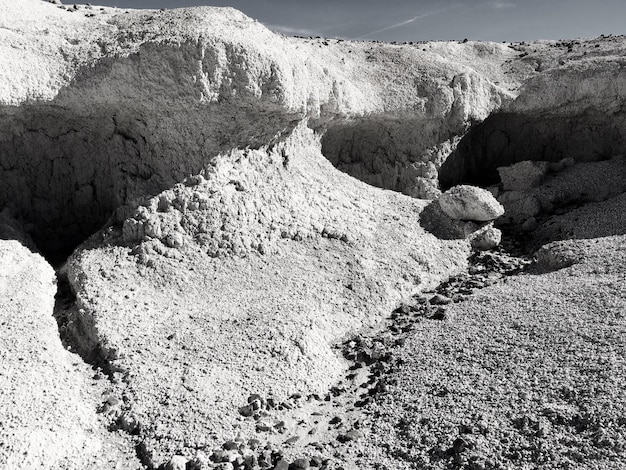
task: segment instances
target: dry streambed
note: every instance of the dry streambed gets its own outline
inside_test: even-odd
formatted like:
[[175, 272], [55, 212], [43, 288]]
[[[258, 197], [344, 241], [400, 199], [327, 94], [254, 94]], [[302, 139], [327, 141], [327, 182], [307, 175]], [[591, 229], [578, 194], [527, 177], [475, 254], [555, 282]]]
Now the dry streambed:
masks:
[[[256, 436], [247, 439], [240, 435], [223, 443], [221, 448], [199, 450], [194, 459], [188, 460], [181, 456], [174, 457], [164, 468], [186, 468], [198, 469], [213, 468], [250, 470], [256, 468], [299, 470], [313, 468], [329, 469], [352, 468], [370, 468], [367, 459], [371, 459], [372, 449], [366, 450], [363, 446], [371, 446], [376, 424], [380, 416], [376, 403], [399, 384], [392, 374], [403, 368], [404, 360], [397, 353], [411, 336], [417, 325], [423, 322], [455, 322], [447, 307], [463, 302], [478, 290], [499, 282], [503, 278], [523, 271], [530, 263], [528, 257], [512, 255], [502, 248], [492, 252], [482, 252], [471, 255], [469, 272], [451, 277], [432, 291], [416, 295], [393, 311], [387, 320], [378, 325], [351, 334], [337, 345], [337, 353], [342, 355], [348, 363], [347, 374], [324, 395], [313, 394], [303, 395], [297, 393], [282, 401], [252, 393], [239, 409], [239, 413], [247, 419], [255, 421]], [[445, 450], [452, 460], [457, 460], [466, 447], [460, 440]], [[512, 250], [519, 252], [519, 247], [510, 242]]]

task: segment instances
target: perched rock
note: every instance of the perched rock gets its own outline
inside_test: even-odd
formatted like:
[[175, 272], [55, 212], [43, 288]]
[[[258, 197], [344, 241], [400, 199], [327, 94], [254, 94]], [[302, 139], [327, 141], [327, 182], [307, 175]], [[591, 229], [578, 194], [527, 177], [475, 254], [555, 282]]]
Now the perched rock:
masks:
[[496, 219], [504, 214], [504, 209], [489, 191], [483, 189], [478, 187], [466, 185], [460, 185], [452, 188], [445, 192], [438, 200], [442, 210], [450, 217], [457, 220], [486, 221], [490, 221]]
[[497, 169], [501, 179], [504, 191], [517, 190], [522, 190], [529, 189], [538, 185], [542, 182], [546, 174], [550, 168], [550, 163], [543, 161], [523, 161], [507, 167], [500, 167]]

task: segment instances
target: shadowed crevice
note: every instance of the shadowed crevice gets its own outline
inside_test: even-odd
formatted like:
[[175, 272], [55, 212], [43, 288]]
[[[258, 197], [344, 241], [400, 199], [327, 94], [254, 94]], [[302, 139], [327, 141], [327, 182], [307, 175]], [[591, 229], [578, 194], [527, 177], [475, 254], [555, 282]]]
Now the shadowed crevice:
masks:
[[579, 162], [600, 161], [626, 152], [626, 118], [622, 115], [610, 115], [598, 109], [587, 109], [584, 113], [573, 115], [542, 114], [534, 115], [507, 113], [495, 113], [468, 132], [455, 150], [440, 168], [439, 179], [442, 190], [460, 184], [471, 184], [481, 186], [488, 186], [499, 182], [497, 168], [526, 160], [556, 162], [564, 158], [572, 158]]

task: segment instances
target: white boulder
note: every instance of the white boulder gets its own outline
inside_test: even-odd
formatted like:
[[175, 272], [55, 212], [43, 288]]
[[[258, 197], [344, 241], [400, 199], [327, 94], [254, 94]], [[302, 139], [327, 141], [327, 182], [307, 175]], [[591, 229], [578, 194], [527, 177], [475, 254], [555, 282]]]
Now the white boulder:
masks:
[[439, 199], [439, 204], [444, 213], [453, 219], [460, 220], [470, 220], [484, 222], [493, 220], [503, 215], [505, 211], [503, 207], [489, 191], [478, 187], [466, 185], [460, 185], [452, 188], [445, 192]]

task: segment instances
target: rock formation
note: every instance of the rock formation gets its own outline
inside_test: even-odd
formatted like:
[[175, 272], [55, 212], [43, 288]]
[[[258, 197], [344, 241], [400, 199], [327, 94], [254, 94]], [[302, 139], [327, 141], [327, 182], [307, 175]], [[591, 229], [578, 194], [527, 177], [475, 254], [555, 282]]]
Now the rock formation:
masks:
[[[372, 468], [378, 459], [396, 468], [410, 462], [406, 435], [383, 451], [374, 440], [391, 432], [374, 398], [381, 394], [406, 406], [406, 398], [391, 382], [419, 381], [413, 353], [401, 348], [417, 328], [426, 353], [437, 349], [433, 324], [450, 325], [474, 289], [492, 289], [513, 303], [511, 289], [490, 286], [528, 266], [529, 261], [493, 251], [502, 241], [501, 229], [532, 232], [530, 247], [539, 248], [538, 272], [575, 268], [570, 257], [598, 257], [594, 247], [585, 243], [564, 250], [557, 240], [613, 236], [601, 246], [612, 246], [626, 230], [621, 216], [624, 170], [620, 132], [623, 99], [622, 38], [591, 39], [566, 48], [556, 42], [519, 43], [436, 42], [401, 45], [279, 36], [232, 8], [125, 10], [30, 0], [0, 0], [0, 259], [1, 353], [0, 468], [308, 468]], [[429, 469], [457, 460], [478, 469], [483, 455], [460, 459], [470, 444], [465, 438], [449, 442], [451, 451], [433, 451]], [[391, 368], [394, 347], [405, 356], [413, 369]], [[492, 192], [464, 184], [500, 184]], [[620, 455], [607, 447], [598, 460]], [[421, 293], [436, 289], [437, 294], [424, 301]], [[508, 466], [507, 454], [499, 455], [498, 465]], [[510, 329], [522, 320], [509, 314]], [[481, 206], [467, 212], [468, 200]]]

